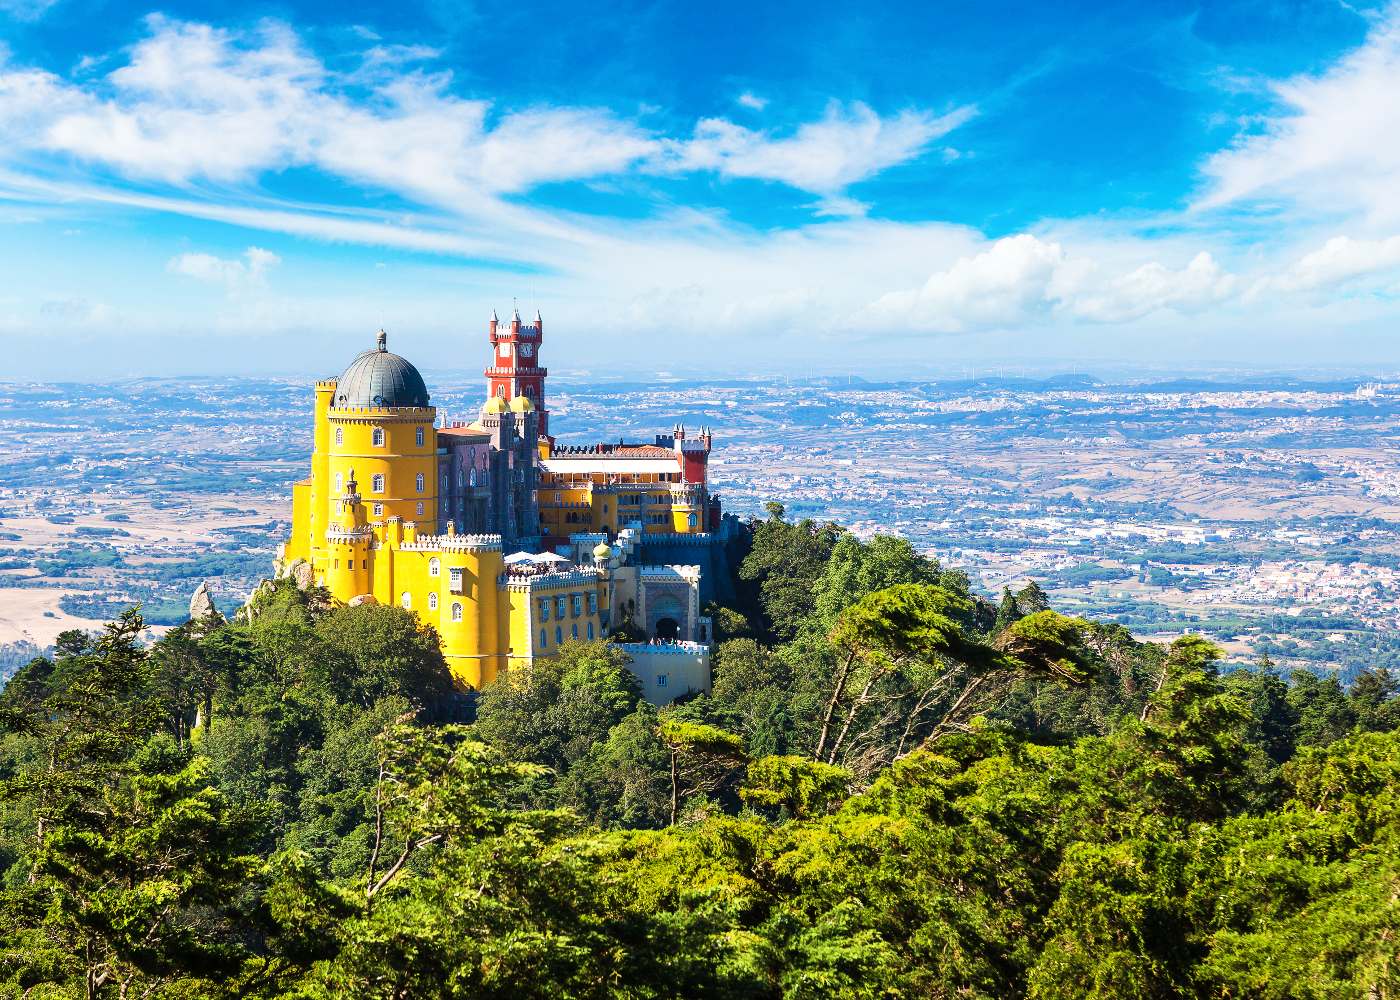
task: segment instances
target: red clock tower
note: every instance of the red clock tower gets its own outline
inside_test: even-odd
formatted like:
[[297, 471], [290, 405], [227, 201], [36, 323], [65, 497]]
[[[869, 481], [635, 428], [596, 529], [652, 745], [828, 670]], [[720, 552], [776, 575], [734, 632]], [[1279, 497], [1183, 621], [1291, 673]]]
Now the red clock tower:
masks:
[[493, 364], [484, 371], [488, 384], [488, 395], [501, 397], [509, 401], [517, 396], [524, 396], [530, 400], [539, 415], [539, 433], [541, 437], [548, 437], [548, 413], [545, 403], [544, 383], [548, 373], [547, 369], [539, 366], [539, 352], [542, 341], [542, 319], [538, 311], [533, 324], [522, 324], [518, 309], [514, 309], [508, 326], [502, 326], [493, 310], [489, 323], [489, 338], [494, 350]]

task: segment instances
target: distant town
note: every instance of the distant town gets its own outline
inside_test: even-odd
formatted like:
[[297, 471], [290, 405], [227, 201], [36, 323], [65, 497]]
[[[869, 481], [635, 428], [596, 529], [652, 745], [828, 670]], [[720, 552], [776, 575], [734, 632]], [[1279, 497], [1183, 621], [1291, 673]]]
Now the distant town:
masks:
[[[762, 517], [765, 502], [781, 501], [790, 517], [830, 518], [861, 535], [896, 532], [968, 576], [990, 598], [1033, 578], [1052, 594], [1057, 609], [1118, 622], [1143, 639], [1200, 631], [1223, 643], [1231, 659], [1354, 672], [1366, 666], [1400, 666], [1400, 425], [1400, 384], [1266, 379], [1105, 384], [1086, 376], [893, 383], [846, 378], [787, 382], [726, 380], [605, 381], [562, 373], [551, 378], [553, 428], [575, 440], [611, 433], [644, 439], [681, 421], [715, 428], [710, 478], [728, 513]], [[103, 385], [0, 384], [0, 425], [7, 442], [0, 468], [0, 668], [46, 646], [63, 628], [91, 628], [136, 601], [157, 627], [184, 620], [191, 592], [205, 579], [219, 604], [237, 604], [263, 575], [289, 526], [289, 485], [306, 473], [308, 388], [299, 379], [141, 379]], [[482, 389], [470, 373], [434, 373], [435, 402], [448, 419], [477, 411]]]

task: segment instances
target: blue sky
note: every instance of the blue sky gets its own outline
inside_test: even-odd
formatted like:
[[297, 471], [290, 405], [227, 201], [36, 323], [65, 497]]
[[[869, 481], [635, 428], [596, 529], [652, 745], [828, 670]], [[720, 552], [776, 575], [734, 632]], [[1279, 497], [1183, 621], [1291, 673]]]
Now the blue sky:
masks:
[[136, 4], [81, 0], [0, 0], [0, 332], [15, 376], [335, 371], [383, 325], [396, 348], [431, 370], [479, 366], [487, 312], [519, 303], [545, 313], [550, 364], [595, 371], [928, 372], [1026, 367], [1400, 368], [1400, 10], [1388, 5], [1325, 2], [868, 4], [750, 3], [550, 4]]

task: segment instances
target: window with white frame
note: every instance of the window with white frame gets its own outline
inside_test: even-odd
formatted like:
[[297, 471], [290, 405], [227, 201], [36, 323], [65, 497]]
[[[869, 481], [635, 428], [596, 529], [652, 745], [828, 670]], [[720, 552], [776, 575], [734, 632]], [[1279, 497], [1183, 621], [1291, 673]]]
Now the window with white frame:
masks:
[[336, 427], [334, 437], [335, 445], [340, 446], [344, 445], [344, 429], [341, 427]]
[[373, 493], [383, 493], [385, 489], [385, 478], [384, 474], [373, 474], [371, 481], [371, 488]]
[[656, 683], [657, 687], [668, 687], [668, 674], [658, 674], [656, 677]]
[[415, 479], [415, 484], [416, 492], [420, 493], [424, 493], [426, 488], [425, 475], [422, 473], [417, 473]]
[[373, 515], [377, 517], [383, 515], [383, 507], [382, 503], [374, 503], [372, 506]]
[[423, 516], [425, 513], [425, 506], [423, 501], [417, 501], [415, 512], [417, 516]]
[[342, 473], [337, 472], [335, 476], [335, 490], [337, 494], [343, 493], [344, 489], [344, 478]]
[[440, 570], [441, 566], [439, 557], [431, 557], [428, 565], [430, 577], [436, 577], [440, 576]]
[[590, 592], [587, 597], [588, 609], [589, 614], [593, 614], [597, 612], [598, 603], [596, 592]]
[[439, 601], [437, 593], [430, 593], [428, 597], [428, 606], [430, 610], [437, 610]]
[[372, 445], [378, 447], [384, 446], [385, 442], [385, 433], [383, 428], [379, 427], [375, 427], [372, 431]]
[[415, 432], [415, 442], [417, 447], [423, 447], [425, 442], [425, 428], [422, 426], [417, 426]]
[[556, 608], [556, 617], [563, 619], [566, 613], [567, 603], [567, 595], [558, 595], [555, 602]]
[[451, 621], [461, 621], [463, 617], [462, 605], [458, 602], [454, 602], [451, 607]]
[[574, 594], [571, 596], [572, 614], [576, 617], [582, 614], [583, 602], [583, 598], [581, 594]]
[[411, 609], [411, 594], [406, 591], [401, 594], [401, 606], [405, 609]]

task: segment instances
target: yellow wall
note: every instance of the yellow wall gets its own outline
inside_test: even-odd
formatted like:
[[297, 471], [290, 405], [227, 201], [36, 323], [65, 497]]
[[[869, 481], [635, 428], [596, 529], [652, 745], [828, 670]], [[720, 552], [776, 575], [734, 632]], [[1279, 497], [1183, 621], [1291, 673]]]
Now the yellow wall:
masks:
[[[353, 471], [372, 522], [394, 517], [436, 526], [438, 514], [435, 408], [375, 408], [330, 410], [327, 422], [327, 489], [333, 493], [337, 474], [343, 483]], [[382, 446], [373, 444], [375, 429], [384, 431]], [[383, 476], [382, 491], [374, 491], [375, 475]], [[423, 430], [423, 444], [417, 444], [417, 432]], [[416, 486], [421, 474], [423, 486], [421, 493]], [[381, 504], [381, 513], [374, 513], [374, 504]]]

